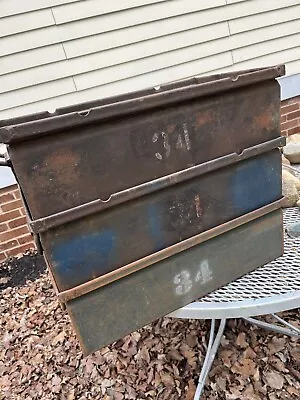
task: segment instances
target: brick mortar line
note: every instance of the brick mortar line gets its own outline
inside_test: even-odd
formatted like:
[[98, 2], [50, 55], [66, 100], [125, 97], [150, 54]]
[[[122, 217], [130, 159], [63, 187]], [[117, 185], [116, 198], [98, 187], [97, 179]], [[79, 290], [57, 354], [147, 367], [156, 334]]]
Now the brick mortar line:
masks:
[[20, 216], [9, 220], [9, 222], [15, 221], [21, 218], [25, 218], [23, 217], [27, 218], [25, 216], [21, 214]]
[[281, 123], [281, 125], [287, 122], [294, 121], [294, 120], [298, 120], [298, 122], [299, 124], [300, 122], [299, 122], [300, 118], [298, 117], [288, 120], [286, 120], [286, 121]]
[[0, 191], [0, 196], [2, 196], [2, 195], [10, 193], [14, 191], [19, 190], [17, 186], [18, 185], [13, 185], [13, 187], [9, 187], [1, 188]]
[[[0, 213], [2, 215], [4, 215], [14, 211], [19, 211], [21, 215], [22, 216], [23, 216], [22, 212], [23, 210], [25, 211], [23, 207], [18, 207], [20, 208], [15, 208], [8, 211], [7, 211]], [[19, 218], [17, 217], [15, 218], [13, 219], [15, 219]], [[1, 203], [0, 205], [1, 207]]]
[[[299, 111], [299, 109], [294, 111], [289, 111], [286, 113], [284, 113], [286, 114], [284, 115], [289, 114], [292, 112]], [[300, 107], [300, 103], [296, 103], [298, 104], [296, 105]], [[288, 105], [287, 108], [289, 107]], [[293, 105], [292, 103], [291, 105]]]
[[[282, 115], [287, 115], [292, 113], [295, 112], [299, 111], [299, 108], [298, 110], [293, 111], [289, 111], [286, 113]], [[300, 107], [300, 104], [299, 105]]]
[[[13, 233], [18, 230], [22, 228], [26, 227], [26, 228], [28, 231], [29, 232], [28, 226], [27, 225], [23, 225], [18, 227], [17, 227], [13, 229], [9, 229], [8, 232], [11, 233]], [[0, 235], [4, 235], [3, 236], [7, 233], [7, 231], [5, 231], [0, 234]], [[24, 235], [28, 233], [24, 233], [22, 234], [21, 234], [15, 237], [19, 237]], [[6, 243], [8, 241], [13, 239], [11, 238], [9, 239], [4, 242], [1, 243]]]
[[[299, 113], [299, 115], [296, 116], [296, 117], [288, 119], [287, 117], [287, 121], [291, 121], [296, 120], [298, 119], [298, 123], [299, 123], [300, 112], [300, 110], [299, 110], [295, 112]], [[287, 115], [287, 116], [291, 114], [293, 114], [293, 112]]]
[[22, 215], [20, 216], [9, 220], [9, 222], [12, 222], [18, 220], [22, 218], [26, 218], [25, 215], [20, 214]]
[[34, 240], [31, 234], [29, 233], [27, 234], [23, 234], [25, 235], [20, 236], [17, 238], [15, 239], [19, 241], [19, 240], [25, 238], [23, 239], [27, 238], [29, 239], [30, 237], [30, 240], [27, 240], [29, 241], [21, 244], [25, 244], [30, 242], [34, 242]]
[[288, 120], [285, 121], [280, 124], [283, 125], [290, 122], [297, 121], [297, 125], [300, 125], [300, 121], [299, 117], [296, 118]]
[[[21, 199], [16, 199], [13, 201], [9, 202], [5, 204], [1, 204], [1, 208], [3, 211], [3, 213], [18, 209], [21, 209], [22, 207], [22, 205], [20, 205], [21, 201]], [[6, 207], [9, 206], [9, 205], [14, 203], [14, 202], [16, 203], [16, 207], [12, 206], [14, 207], [7, 209], [9, 210], [6, 210], [2, 207]]]
[[17, 249], [21, 247], [30, 246], [28, 245], [33, 245], [33, 248], [35, 248], [35, 244], [33, 240], [32, 242], [22, 243], [24, 244], [18, 244], [18, 245], [13, 247], [9, 249], [3, 250], [2, 253], [4, 253], [8, 251]]
[[[288, 121], [283, 122], [281, 125], [283, 128], [284, 131], [285, 129], [284, 130], [285, 126], [287, 126], [291, 124], [292, 124], [294, 125], [289, 128], [292, 128], [299, 125], [299, 118], [295, 118], [297, 119], [293, 119]], [[296, 124], [294, 127], [295, 122]], [[288, 127], [287, 129], [289, 129]]]
[[19, 200], [21, 199], [18, 199], [15, 197], [12, 199], [6, 201], [2, 201], [1, 198], [2, 197], [4, 197], [11, 193], [9, 191], [9, 193], [1, 195], [0, 196], [0, 204], [1, 206], [4, 205], [11, 203], [15, 201]]
[[[23, 210], [24, 208], [23, 206], [19, 207], [21, 206], [17, 207], [7, 211], [4, 211], [3, 214], [10, 212], [14, 210]], [[10, 203], [6, 203], [4, 204], [0, 203], [0, 206], [9, 204]], [[15, 199], [17, 200], [13, 200], [16, 201], [20, 201], [20, 199]]]
[[[34, 243], [26, 243], [22, 245], [20, 245], [15, 247], [4, 251], [2, 254], [4, 254], [6, 258], [8, 258], [12, 256], [12, 255], [9, 254], [9, 252], [14, 252], [12, 251], [20, 249], [20, 252], [16, 254], [23, 254], [26, 250], [35, 249], [35, 247]], [[31, 246], [32, 244], [32, 247], [27, 247], [30, 246]]]
[[296, 102], [294, 103], [287, 104], [285, 105], [280, 107], [280, 111], [284, 113], [285, 110], [290, 108], [294, 106], [295, 106], [299, 107], [300, 103], [300, 102]]

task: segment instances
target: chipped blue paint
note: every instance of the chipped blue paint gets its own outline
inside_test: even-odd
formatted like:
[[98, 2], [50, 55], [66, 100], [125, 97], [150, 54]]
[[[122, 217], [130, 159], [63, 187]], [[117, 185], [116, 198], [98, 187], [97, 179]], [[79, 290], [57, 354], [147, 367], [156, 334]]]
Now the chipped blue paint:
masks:
[[262, 157], [255, 159], [255, 162], [241, 163], [238, 167], [236, 173], [232, 176], [230, 184], [232, 192], [233, 202], [236, 209], [243, 213], [249, 212], [265, 205], [280, 198], [281, 196], [281, 181], [276, 174], [274, 168], [274, 164], [267, 159]]
[[86, 280], [86, 276], [99, 276], [96, 272], [100, 268], [104, 270], [110, 265], [115, 262], [116, 256], [115, 252], [116, 246], [116, 237], [114, 231], [110, 229], [106, 229], [92, 234], [79, 236], [76, 237], [67, 242], [61, 242], [55, 245], [53, 249], [52, 256], [56, 266], [57, 276], [59, 276], [62, 283], [67, 283], [68, 287], [73, 280], [77, 285], [79, 280], [83, 282]]
[[[62, 226], [51, 232], [47, 232], [42, 239], [50, 250], [50, 260], [59, 290], [65, 290], [119, 268], [180, 241], [270, 203], [281, 198], [281, 173], [280, 154], [277, 150], [248, 160], [242, 161], [221, 171], [216, 171], [206, 176], [197, 177], [182, 184], [172, 186], [166, 191], [160, 191], [137, 201], [133, 201], [103, 213], [93, 214], [84, 219]], [[195, 195], [199, 197], [204, 212], [198, 217], [195, 207]]]

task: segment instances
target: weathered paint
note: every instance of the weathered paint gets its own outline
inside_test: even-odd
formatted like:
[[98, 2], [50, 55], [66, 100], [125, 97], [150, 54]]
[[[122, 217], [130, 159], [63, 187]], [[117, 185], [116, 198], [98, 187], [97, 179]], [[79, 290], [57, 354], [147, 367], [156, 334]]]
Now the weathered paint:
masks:
[[40, 241], [60, 298], [65, 302], [85, 353], [89, 353], [215, 289], [281, 254], [283, 241], [281, 215], [279, 210], [281, 193], [281, 158], [278, 149], [280, 138], [280, 104], [279, 83], [274, 79], [284, 74], [284, 66], [279, 66], [200, 78], [193, 78], [138, 92], [61, 109], [52, 114], [44, 113], [0, 122], [0, 141], [9, 144], [8, 151], [35, 233]]
[[[189, 167], [203, 163], [231, 153], [239, 153], [244, 149], [280, 137], [279, 121], [280, 109], [279, 84], [273, 79], [263, 83], [245, 87], [241, 90], [232, 90], [201, 98], [201, 91], [199, 87], [199, 97], [187, 102], [180, 102], [169, 107], [147, 110], [128, 116], [101, 121], [96, 124], [87, 124], [79, 128], [65, 129], [46, 136], [36, 136], [33, 141], [11, 143], [10, 148], [11, 157], [18, 180], [21, 185], [33, 219], [53, 214], [99, 198], [105, 200], [115, 193]], [[262, 129], [261, 122], [262, 111], [267, 109], [266, 113], [272, 113], [272, 118], [268, 118]], [[174, 129], [170, 134], [167, 130], [171, 124]], [[58, 155], [65, 154], [65, 160]]]
[[[169, 258], [152, 266], [78, 298], [67, 303], [67, 308], [70, 315], [85, 354], [91, 353], [101, 347], [108, 344], [141, 327], [153, 320], [169, 313], [252, 270], [281, 255], [283, 239], [281, 210], [272, 213]], [[207, 274], [205, 278], [199, 279], [199, 269], [204, 262], [203, 272]]]
[[235, 207], [243, 213], [246, 210], [250, 210], [254, 203], [258, 208], [270, 202], [270, 196], [272, 197], [277, 195], [281, 196], [281, 184], [279, 180], [280, 176], [279, 167], [279, 151], [278, 153], [277, 159], [273, 158], [273, 165], [267, 156], [255, 157], [255, 163], [251, 164], [251, 169], [247, 163], [241, 163], [235, 174], [232, 177], [230, 181], [230, 187], [234, 200]]
[[52, 229], [41, 234], [42, 245], [53, 265], [53, 273], [60, 290], [65, 290], [116, 269], [206, 230], [264, 206], [281, 198], [281, 154], [277, 149], [270, 152], [235, 164], [154, 193], [113, 208]]
[[150, 203], [150, 204], [146, 206], [146, 212], [148, 217], [149, 225], [149, 234], [152, 238], [153, 242], [153, 247], [154, 251], [158, 251], [167, 246], [166, 245], [162, 232], [163, 234], [163, 229], [160, 218], [159, 217], [160, 213], [157, 205], [152, 203]]
[[[58, 272], [67, 279], [71, 279], [72, 276], [86, 274], [86, 268], [97, 265], [99, 269], [106, 269], [109, 263], [116, 262], [117, 258], [116, 247], [116, 235], [112, 229], [100, 229], [99, 232], [93, 232], [92, 234], [74, 235], [73, 238], [66, 243], [60, 243], [53, 249], [53, 259], [57, 266], [56, 268]], [[96, 277], [92, 272], [91, 276]]]

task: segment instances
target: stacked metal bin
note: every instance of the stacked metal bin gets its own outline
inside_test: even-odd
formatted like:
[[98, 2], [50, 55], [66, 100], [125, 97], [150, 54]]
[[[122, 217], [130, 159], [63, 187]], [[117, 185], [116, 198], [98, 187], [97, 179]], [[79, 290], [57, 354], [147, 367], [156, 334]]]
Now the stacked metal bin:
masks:
[[52, 114], [46, 112], [4, 121], [0, 123], [0, 141], [8, 145], [9, 160], [21, 190], [32, 231], [47, 262], [59, 298], [66, 306], [85, 355], [194, 300], [281, 255], [283, 250], [281, 203], [281, 156], [278, 148], [285, 142], [280, 136], [280, 89], [276, 78], [284, 74], [283, 65], [207, 77], [189, 79], [138, 92], [60, 109]]

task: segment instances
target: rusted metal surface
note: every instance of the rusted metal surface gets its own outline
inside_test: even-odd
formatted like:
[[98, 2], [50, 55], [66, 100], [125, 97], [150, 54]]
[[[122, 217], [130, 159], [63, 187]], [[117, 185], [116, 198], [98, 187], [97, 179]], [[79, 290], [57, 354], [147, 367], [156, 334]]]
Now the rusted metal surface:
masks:
[[227, 166], [247, 159], [284, 145], [286, 141], [285, 137], [281, 137], [246, 149], [240, 154], [235, 153], [227, 155], [211, 161], [171, 174], [123, 191], [114, 194], [106, 201], [102, 201], [101, 199], [95, 200], [59, 213], [53, 214], [47, 217], [42, 218], [29, 222], [33, 232], [40, 233], [50, 229], [87, 216], [117, 205], [154, 192], [179, 183]]
[[226, 233], [158, 263], [152, 266], [90, 293], [66, 303], [68, 311], [72, 320], [84, 353], [88, 354], [145, 325], [150, 321], [165, 315], [171, 311], [179, 308], [221, 286], [266, 263], [282, 254], [282, 214], [280, 210], [241, 226]]
[[284, 73], [284, 66], [279, 66], [200, 78], [194, 78], [104, 100], [67, 107], [52, 114], [42, 113], [0, 122], [0, 141], [7, 143], [10, 162], [20, 187], [32, 230], [49, 266], [58, 297], [66, 306], [86, 354], [174, 310], [280, 255], [283, 243], [281, 213], [277, 210], [281, 204], [281, 157], [278, 148], [285, 142], [280, 136], [280, 89], [276, 78]]
[[223, 234], [244, 224], [252, 221], [274, 211], [279, 209], [283, 203], [283, 199], [282, 199], [230, 221], [209, 230], [187, 239], [167, 248], [143, 258], [123, 267], [117, 269], [111, 272], [68, 290], [61, 292], [58, 294], [60, 301], [64, 303], [84, 295], [118, 280], [172, 256], [202, 243], [219, 235]]
[[281, 198], [281, 155], [278, 149], [272, 151], [212, 172], [136, 199], [132, 201], [63, 225], [40, 234], [41, 242], [50, 262], [59, 290], [66, 290], [140, 259], [188, 238], [264, 206]]
[[[34, 123], [47, 123], [50, 133], [26, 135], [26, 141], [17, 141], [13, 133], [18, 127], [18, 132], [27, 129], [29, 122], [9, 127], [11, 138], [9, 152], [18, 181], [23, 188], [32, 218], [36, 219], [51, 215], [98, 199], [107, 200], [113, 194], [173, 173], [229, 154], [240, 153], [245, 149], [278, 138], [280, 134], [279, 130], [280, 86], [274, 79], [252, 84], [251, 79], [265, 71], [244, 74], [249, 81], [246, 86], [241, 87], [243, 75], [237, 80], [226, 78], [221, 91], [214, 94], [212, 88], [224, 80], [201, 83], [186, 87], [170, 90], [164, 90], [160, 95], [162, 100], [166, 101], [174, 95], [176, 102], [168, 107], [162, 102], [160, 107], [144, 108], [147, 96], [134, 98], [136, 107], [141, 106], [140, 110], [134, 108], [131, 115], [119, 116], [112, 119], [104, 119], [92, 125], [87, 117], [85, 125], [76, 128], [72, 126], [72, 115], [64, 114], [63, 118], [69, 118], [70, 128], [52, 132], [52, 119], [39, 120]], [[195, 91], [193, 99], [187, 101], [184, 96], [185, 91]], [[122, 102], [99, 107], [99, 112], [107, 107], [115, 107], [118, 111]], [[212, 87], [209, 96], [205, 93], [206, 87]], [[0, 141], [6, 139], [2, 129]]]

